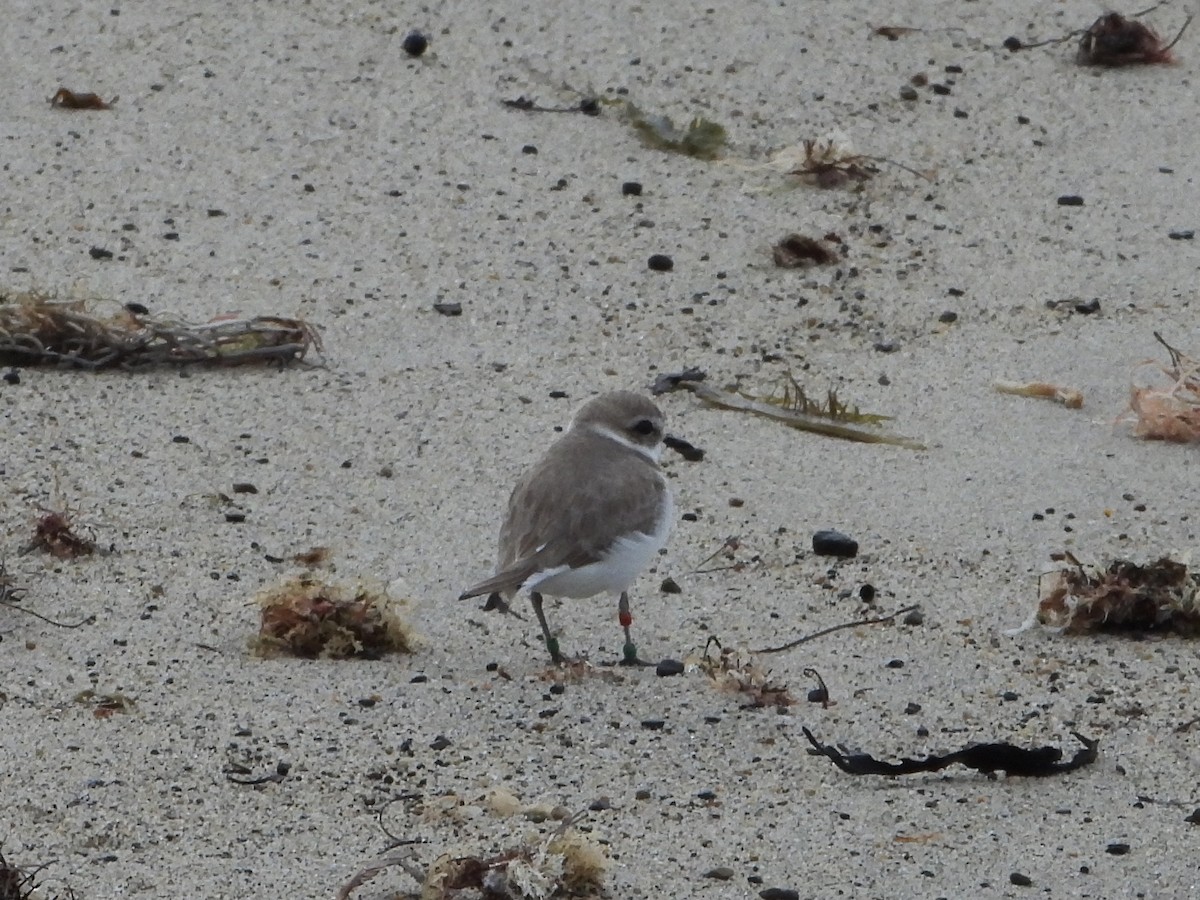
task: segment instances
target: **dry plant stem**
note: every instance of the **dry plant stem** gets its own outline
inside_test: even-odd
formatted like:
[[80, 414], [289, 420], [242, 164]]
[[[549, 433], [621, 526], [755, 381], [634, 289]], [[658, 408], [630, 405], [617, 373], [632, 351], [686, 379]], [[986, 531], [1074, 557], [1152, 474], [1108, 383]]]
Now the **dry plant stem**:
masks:
[[387, 868], [398, 865], [419, 884], [424, 883], [426, 875], [424, 871], [411, 860], [412, 852], [410, 848], [398, 853], [389, 854], [378, 858], [360, 868], [338, 891], [336, 895], [336, 900], [348, 900], [356, 889], [371, 880]]
[[887, 444], [914, 450], [925, 450], [925, 445], [900, 435], [883, 431], [868, 430], [818, 417], [788, 410], [775, 405], [719, 390], [702, 383], [692, 382], [682, 382], [680, 386], [692, 392], [705, 402], [722, 408], [751, 413], [779, 421], [797, 429], [856, 442]]
[[997, 380], [993, 383], [993, 387], [997, 392], [1033, 398], [1053, 400], [1069, 408], [1076, 409], [1082, 408], [1084, 400], [1082, 392], [1076, 389], [1064, 387], [1044, 382], [1019, 382], [1003, 380]]
[[805, 643], [838, 631], [865, 625], [883, 624], [893, 620], [899, 616], [917, 610], [920, 606], [915, 604], [897, 610], [887, 616], [841, 623], [799, 638], [779, 646], [754, 650], [750, 652], [757, 654], [777, 653], [793, 649]]

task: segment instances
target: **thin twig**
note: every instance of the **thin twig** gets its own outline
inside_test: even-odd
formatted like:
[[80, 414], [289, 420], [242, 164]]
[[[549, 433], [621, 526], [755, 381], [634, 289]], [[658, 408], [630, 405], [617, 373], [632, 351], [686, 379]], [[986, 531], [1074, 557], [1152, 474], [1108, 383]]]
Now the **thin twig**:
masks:
[[754, 653], [761, 654], [782, 652], [793, 649], [802, 644], [838, 631], [865, 625], [884, 624], [903, 614], [917, 610], [919, 605], [915, 604], [897, 610], [889, 615], [881, 617], [847, 622], [832, 626], [794, 640], [779, 646], [750, 651]]

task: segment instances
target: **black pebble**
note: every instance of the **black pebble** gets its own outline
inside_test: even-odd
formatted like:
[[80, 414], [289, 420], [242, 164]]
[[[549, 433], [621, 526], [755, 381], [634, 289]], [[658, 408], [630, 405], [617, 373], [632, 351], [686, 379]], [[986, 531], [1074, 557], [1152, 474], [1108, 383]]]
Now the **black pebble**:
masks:
[[920, 712], [922, 708], [920, 704], [913, 702], [907, 702], [904, 712], [907, 715], [914, 715]]
[[182, 444], [190, 443], [190, 438], [184, 435], [176, 435], [172, 437], [172, 442]]
[[1004, 48], [1011, 52], [1015, 52], [1021, 49], [1023, 45], [1019, 38], [1011, 36], [1004, 40], [1003, 45]]
[[98, 260], [105, 260], [113, 258], [113, 252], [100, 247], [92, 246], [89, 251], [91, 258]]
[[660, 678], [669, 678], [678, 674], [683, 674], [683, 663], [676, 659], [666, 659], [664, 660], [659, 660], [659, 665], [654, 666], [654, 674]]
[[899, 669], [903, 668], [905, 664], [902, 659], [894, 658], [886, 662], [886, 667], [890, 669]]
[[1172, 231], [1168, 233], [1168, 237], [1173, 240], [1193, 240], [1195, 235], [1194, 230], [1182, 230], [1178, 231]]
[[918, 610], [912, 610], [903, 618], [903, 624], [910, 626], [918, 626], [924, 624], [924, 615]]
[[601, 111], [599, 101], [595, 98], [585, 98], [579, 103], [579, 108], [582, 113], [589, 116], [598, 116]]
[[627, 196], [641, 196], [644, 188], [640, 182], [632, 181], [622, 183], [621, 190], [622, 195]]
[[948, 85], [936, 83], [931, 86], [931, 90], [938, 95], [948, 95], [951, 93], [951, 89]]
[[1089, 301], [1076, 303], [1074, 307], [1075, 312], [1085, 315], [1093, 314], [1100, 311], [1100, 303], [1099, 299], [1095, 298]]
[[662, 254], [654, 254], [648, 258], [648, 266], [651, 270], [664, 272], [673, 270], [674, 265], [673, 260], [669, 256]]
[[1126, 843], [1111, 843], [1105, 848], [1107, 853], [1111, 855], [1127, 855], [1130, 851], [1130, 845]]
[[461, 316], [462, 312], [462, 304], [459, 302], [436, 302], [434, 305], [434, 310], [443, 316], [452, 317]]
[[538, 155], [538, 148], [534, 145], [528, 144], [523, 146], [521, 152], [526, 155]]
[[1189, 815], [1183, 820], [1189, 824], [1195, 825], [1200, 824], [1200, 806]]
[[14, 385], [20, 384], [21, 380], [19, 372], [14, 369], [3, 374], [3, 379], [7, 384]]
[[759, 892], [759, 897], [763, 900], [799, 900], [800, 894], [796, 891], [791, 889], [775, 888], [769, 888]]
[[1009, 879], [1011, 884], [1018, 886], [1028, 887], [1033, 885], [1032, 879], [1028, 876], [1022, 873], [1014, 872], [1010, 874]]
[[404, 39], [402, 45], [403, 50], [412, 57], [419, 57], [425, 52], [428, 46], [428, 39], [423, 33], [414, 30], [408, 33]]
[[663, 580], [660, 587], [660, 592], [666, 594], [678, 594], [682, 593], [682, 589], [673, 578], [668, 577]]
[[871, 603], [875, 599], [876, 593], [875, 587], [869, 583], [864, 583], [859, 590], [859, 596], [862, 601], [866, 603]]
[[943, 312], [939, 315], [939, 322], [944, 323], [952, 323], [957, 321], [958, 315], [956, 312], [947, 310]]
[[828, 689], [819, 687], [811, 689], [807, 693], [807, 698], [808, 702], [826, 704], [829, 700]]
[[858, 542], [846, 535], [835, 530], [821, 530], [812, 535], [812, 544], [814, 552], [820, 555], [833, 556], [844, 558], [852, 558], [857, 555], [859, 547]]
[[149, 315], [149, 308], [140, 303], [134, 302], [129, 302], [124, 304], [124, 308], [133, 315]]
[[874, 350], [881, 353], [892, 353], [897, 351], [901, 345], [894, 341], [882, 341], [880, 342], [876, 342], [873, 346]]
[[240, 524], [246, 521], [246, 514], [241, 512], [225, 512], [225, 520], [230, 523]]
[[665, 720], [657, 719], [648, 719], [641, 722], [642, 728], [652, 731], [662, 731], [665, 727]]
[[447, 737], [440, 735], [430, 744], [430, 748], [435, 751], [439, 751], [447, 748], [451, 746], [451, 742]]
[[1084, 199], [1078, 195], [1062, 195], [1057, 198], [1058, 205], [1063, 206], [1084, 206]]

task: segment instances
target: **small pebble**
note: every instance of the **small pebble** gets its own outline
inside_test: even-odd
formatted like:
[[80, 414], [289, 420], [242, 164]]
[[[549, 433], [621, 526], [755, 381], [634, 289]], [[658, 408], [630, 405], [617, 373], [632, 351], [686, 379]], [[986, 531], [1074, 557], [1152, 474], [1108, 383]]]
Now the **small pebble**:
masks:
[[3, 378], [6, 383], [12, 385], [16, 385], [20, 384], [21, 380], [20, 374], [17, 370], [13, 369], [4, 373]]
[[817, 703], [824, 704], [829, 702], [829, 696], [827, 688], [818, 687], [811, 689], [807, 692], [807, 700], [812, 703]]
[[859, 598], [864, 602], [869, 604], [874, 601], [876, 594], [876, 589], [871, 583], [864, 583], [859, 590]]
[[874, 343], [873, 347], [874, 350], [881, 353], [892, 353], [897, 351], [900, 345], [894, 341], [882, 341]]
[[1098, 298], [1094, 298], [1089, 301], [1082, 301], [1074, 304], [1074, 311], [1080, 314], [1087, 315], [1096, 313], [1100, 311], [1101, 305]]
[[857, 556], [859, 546], [857, 541], [837, 530], [820, 530], [812, 535], [812, 541], [813, 551], [819, 555], [833, 556], [841, 558], [852, 558]]
[[648, 258], [648, 266], [651, 270], [665, 272], [673, 270], [674, 263], [670, 256], [662, 254], [654, 254]]
[[759, 893], [759, 897], [763, 900], [799, 900], [800, 896], [798, 892], [792, 889], [776, 888], [767, 888]]
[[1078, 195], [1062, 195], [1057, 198], [1057, 204], [1061, 206], [1072, 206], [1076, 207], [1084, 205], [1084, 199]]
[[1017, 872], [1012, 872], [1009, 877], [1010, 883], [1017, 886], [1028, 887], [1033, 885], [1032, 879], [1027, 875]]
[[1181, 230], [1177, 231], [1172, 231], [1168, 233], [1169, 239], [1176, 240], [1193, 240], [1195, 234], [1194, 230]]
[[1126, 843], [1116, 842], [1114, 843], [1110, 843], [1105, 849], [1108, 854], [1117, 856], [1129, 854], [1131, 849], [1130, 845]]
[[703, 877], [717, 880], [726, 881], [731, 880], [735, 874], [732, 868], [724, 866], [720, 866], [709, 870], [704, 873]]
[[906, 84], [901, 87], [899, 93], [902, 100], [909, 101], [914, 101], [918, 99], [919, 95], [917, 90], [913, 86]]
[[939, 322], [948, 324], [957, 321], [958, 315], [956, 312], [947, 310], [943, 312], [939, 315]]
[[625, 181], [621, 187], [621, 192], [623, 196], [641, 196], [643, 192], [643, 187], [640, 182], [632, 181]]
[[665, 727], [665, 720], [657, 719], [642, 720], [641, 725], [645, 730], [656, 731], [662, 731]]
[[660, 592], [666, 594], [678, 594], [682, 593], [682, 589], [673, 578], [668, 577], [663, 580], [660, 587]]
[[1003, 47], [1010, 52], [1015, 52], [1021, 49], [1023, 45], [1019, 38], [1011, 36], [1004, 40]]
[[685, 670], [685, 664], [681, 661], [669, 658], [665, 658], [658, 663], [656, 667], [656, 674], [660, 677], [669, 677], [683, 674]]
[[898, 658], [893, 658], [885, 664], [888, 669], [902, 669], [905, 665], [903, 660]]
[[402, 49], [409, 55], [413, 57], [418, 57], [422, 55], [428, 47], [428, 39], [424, 34], [419, 31], [414, 30], [407, 34], [402, 43]]
[[462, 312], [462, 304], [459, 302], [436, 302], [433, 306], [435, 311], [444, 316], [452, 317], [461, 316]]
[[241, 512], [225, 512], [225, 520], [230, 523], [240, 524], [245, 522], [246, 518], [246, 514]]
[[526, 155], [538, 155], [538, 149], [535, 145], [527, 144], [522, 147], [521, 152]]
[[907, 715], [914, 715], [920, 712], [922, 708], [920, 704], [913, 702], [909, 702], [906, 706], [904, 712]]
[[98, 260], [103, 260], [112, 259], [114, 255], [112, 251], [100, 247], [92, 246], [89, 251], [91, 258]]

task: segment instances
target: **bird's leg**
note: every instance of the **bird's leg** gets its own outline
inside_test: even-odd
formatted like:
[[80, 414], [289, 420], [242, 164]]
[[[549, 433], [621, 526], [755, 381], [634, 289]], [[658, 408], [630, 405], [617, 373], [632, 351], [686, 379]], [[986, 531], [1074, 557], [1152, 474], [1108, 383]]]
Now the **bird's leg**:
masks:
[[534, 590], [531, 594], [531, 602], [542, 631], [545, 643], [553, 662], [558, 665], [563, 661], [558, 640], [550, 631], [543, 609], [543, 596]]
[[631, 638], [631, 627], [633, 619], [630, 608], [628, 593], [624, 591], [620, 594], [619, 605], [619, 620], [624, 632], [625, 642], [623, 648], [623, 656], [620, 665], [649, 665], [638, 658], [637, 649]]

